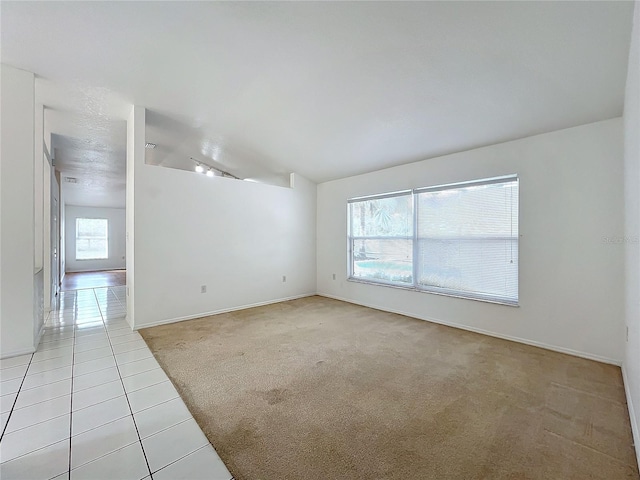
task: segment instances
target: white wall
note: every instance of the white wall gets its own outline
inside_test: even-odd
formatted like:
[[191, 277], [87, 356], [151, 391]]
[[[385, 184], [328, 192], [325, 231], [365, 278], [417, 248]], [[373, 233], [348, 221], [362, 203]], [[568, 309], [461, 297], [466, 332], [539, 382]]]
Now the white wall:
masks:
[[[615, 363], [621, 363], [624, 332], [623, 309], [623, 250], [621, 245], [605, 242], [604, 237], [619, 237], [623, 231], [622, 118], [610, 120], [428, 160], [318, 185], [318, 255], [318, 293], [373, 307], [514, 339]], [[347, 281], [347, 199], [352, 197], [497, 176], [516, 173], [520, 178], [520, 195], [519, 308]]]
[[[36, 104], [34, 114], [35, 127], [34, 130], [34, 230], [35, 234], [34, 247], [34, 263], [36, 271], [44, 267], [44, 222], [45, 218], [44, 211], [44, 206], [45, 202], [44, 195], [45, 190], [44, 185], [45, 181], [45, 161], [43, 148], [44, 126], [44, 106], [41, 104]], [[49, 177], [46, 177], [47, 182]]]
[[0, 182], [0, 357], [6, 357], [34, 351], [35, 307], [34, 230], [34, 77], [32, 73], [1, 65], [0, 82], [0, 169], [1, 173]]
[[[66, 272], [94, 271], [103, 270], [124, 269], [126, 265], [125, 253], [126, 247], [126, 232], [125, 209], [113, 208], [91, 207], [72, 206], [68, 205], [65, 209], [65, 250]], [[104, 260], [76, 260], [76, 218], [104, 218], [108, 220], [109, 228], [109, 258]]]
[[44, 293], [45, 286], [44, 281], [44, 268], [39, 268], [34, 275], [34, 286], [33, 309], [33, 339], [34, 349], [36, 348], [44, 331], [45, 314]]
[[[145, 165], [144, 195], [136, 198], [136, 323], [136, 328], [152, 323], [238, 308], [316, 293], [315, 252], [315, 204], [316, 186], [300, 177], [296, 178], [296, 187], [292, 189], [219, 178], [212, 179], [194, 173]], [[207, 285], [207, 293], [200, 294], [201, 285]]]
[[639, 43], [640, 31], [640, 2], [635, 2], [634, 23], [630, 53], [625, 97], [624, 118], [624, 136], [625, 210], [625, 278], [626, 282], [625, 315], [628, 328], [628, 341], [626, 345], [625, 358], [623, 369], [628, 402], [637, 455], [640, 459], [640, 433], [638, 429], [640, 422], [640, 133], [640, 47]]
[[44, 208], [45, 202], [44, 195], [45, 191], [44, 182], [49, 179], [45, 175], [45, 160], [43, 150], [44, 122], [44, 108], [42, 104], [36, 103], [34, 111], [34, 150], [33, 154], [34, 170], [34, 267], [35, 274], [34, 281], [34, 343], [37, 344], [44, 329], [45, 313], [44, 256], [44, 235], [45, 231], [44, 224]]
[[[211, 178], [191, 172], [140, 164], [135, 171], [135, 287], [134, 328], [160, 323], [316, 293], [316, 185], [300, 176], [295, 176], [295, 188], [286, 188], [217, 177]], [[207, 285], [207, 293], [200, 293], [201, 285]]]
[[136, 172], [141, 171], [145, 166], [145, 146], [146, 138], [145, 134], [146, 112], [145, 107], [133, 105], [127, 120], [127, 145], [126, 168], [126, 279], [127, 311], [126, 320], [133, 329], [135, 325], [135, 275], [136, 253], [135, 221], [136, 211], [136, 197], [142, 196], [142, 192], [138, 192], [134, 187], [139, 176]]

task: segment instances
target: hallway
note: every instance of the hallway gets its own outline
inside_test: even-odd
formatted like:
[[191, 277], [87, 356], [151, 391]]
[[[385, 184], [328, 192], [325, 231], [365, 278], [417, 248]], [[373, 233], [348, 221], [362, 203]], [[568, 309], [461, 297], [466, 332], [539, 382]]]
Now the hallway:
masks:
[[85, 289], [90, 288], [113, 287], [122, 286], [126, 285], [126, 270], [109, 270], [107, 271], [75, 272], [69, 272], [64, 275], [61, 286], [61, 291], [68, 291]]
[[170, 381], [156, 361], [141, 336], [131, 330], [126, 320], [126, 286], [60, 292], [60, 310], [50, 312], [37, 353], [0, 360], [2, 381], [0, 385], [1, 397], [0, 477], [4, 479], [111, 479], [116, 478], [149, 479], [201, 478], [229, 480], [231, 476], [187, 409]]

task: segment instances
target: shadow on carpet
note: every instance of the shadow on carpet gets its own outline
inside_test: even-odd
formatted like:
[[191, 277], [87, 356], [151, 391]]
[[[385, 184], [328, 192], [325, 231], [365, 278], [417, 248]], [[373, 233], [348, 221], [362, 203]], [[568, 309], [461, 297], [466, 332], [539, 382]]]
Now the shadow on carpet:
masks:
[[144, 339], [236, 480], [423, 479], [638, 479], [638, 474], [620, 369], [612, 366], [317, 296], [141, 330]]

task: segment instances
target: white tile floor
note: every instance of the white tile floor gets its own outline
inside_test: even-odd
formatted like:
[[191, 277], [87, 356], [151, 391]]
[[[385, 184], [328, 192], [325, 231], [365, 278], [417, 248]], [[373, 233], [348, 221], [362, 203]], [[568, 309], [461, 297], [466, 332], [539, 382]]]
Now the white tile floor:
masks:
[[51, 312], [45, 326], [45, 331], [36, 353], [0, 361], [0, 476], [3, 480], [20, 479], [37, 480], [124, 479], [187, 479], [230, 480], [231, 476], [138, 333], [132, 332], [125, 319], [125, 286], [62, 292], [59, 310]]

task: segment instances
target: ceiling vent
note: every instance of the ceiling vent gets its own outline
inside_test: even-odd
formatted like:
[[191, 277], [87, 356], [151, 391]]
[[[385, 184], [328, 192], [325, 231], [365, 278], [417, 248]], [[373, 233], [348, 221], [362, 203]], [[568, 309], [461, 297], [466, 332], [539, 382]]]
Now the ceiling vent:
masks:
[[64, 177], [65, 182], [67, 183], [76, 184], [78, 183], [78, 179], [74, 177]]
[[155, 149], [157, 145], [154, 143], [147, 142], [145, 145], [145, 148], [150, 149]]

